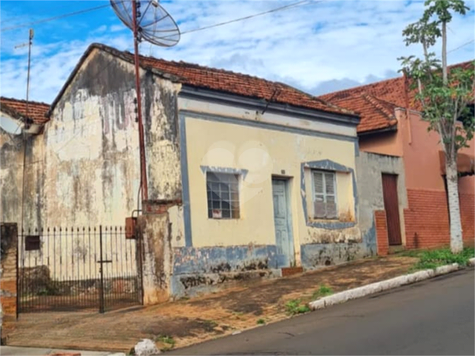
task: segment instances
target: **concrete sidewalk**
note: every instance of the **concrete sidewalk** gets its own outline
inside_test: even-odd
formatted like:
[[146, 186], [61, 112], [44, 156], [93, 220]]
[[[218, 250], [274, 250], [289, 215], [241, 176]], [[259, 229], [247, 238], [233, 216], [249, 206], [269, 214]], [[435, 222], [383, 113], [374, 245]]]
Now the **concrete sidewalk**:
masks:
[[60, 349], [42, 348], [16, 347], [6, 346], [0, 346], [0, 356], [41, 356], [50, 355], [56, 353], [68, 353], [75, 354], [79, 353], [83, 356], [107, 356], [120, 355], [116, 353], [104, 352], [82, 351], [74, 350], [76, 351]]
[[387, 256], [389, 257], [360, 260], [344, 265], [331, 267], [290, 277], [261, 281], [243, 281], [238, 285], [218, 293], [188, 300], [183, 300], [152, 306], [111, 312], [103, 314], [93, 313], [65, 313], [57, 312], [21, 314], [18, 321], [9, 326], [7, 345], [14, 346], [51, 347], [69, 349], [114, 351], [127, 353], [142, 338], [157, 340], [159, 348], [165, 349], [182, 347], [215, 338], [289, 318], [287, 303], [297, 301], [304, 304], [314, 300], [315, 294], [323, 284], [335, 293], [406, 274], [419, 259], [408, 257]]

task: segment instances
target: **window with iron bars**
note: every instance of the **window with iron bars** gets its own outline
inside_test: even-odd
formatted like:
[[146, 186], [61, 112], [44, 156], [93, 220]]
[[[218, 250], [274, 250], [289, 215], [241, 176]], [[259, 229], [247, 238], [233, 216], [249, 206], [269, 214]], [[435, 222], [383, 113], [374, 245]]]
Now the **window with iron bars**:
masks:
[[239, 175], [235, 174], [211, 172], [207, 172], [206, 176], [207, 184], [208, 216], [210, 219], [240, 219], [239, 194]]

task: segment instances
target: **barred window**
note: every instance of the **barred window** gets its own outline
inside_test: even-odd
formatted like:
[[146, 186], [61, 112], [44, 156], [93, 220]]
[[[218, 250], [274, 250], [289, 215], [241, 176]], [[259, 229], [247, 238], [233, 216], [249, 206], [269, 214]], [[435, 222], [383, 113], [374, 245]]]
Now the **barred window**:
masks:
[[336, 176], [335, 172], [322, 171], [318, 171], [312, 171], [312, 175], [314, 191], [314, 217], [321, 219], [335, 219], [338, 217], [337, 210], [336, 180]]
[[215, 219], [240, 219], [239, 200], [239, 175], [225, 173], [207, 172], [207, 188], [208, 210], [208, 217]]

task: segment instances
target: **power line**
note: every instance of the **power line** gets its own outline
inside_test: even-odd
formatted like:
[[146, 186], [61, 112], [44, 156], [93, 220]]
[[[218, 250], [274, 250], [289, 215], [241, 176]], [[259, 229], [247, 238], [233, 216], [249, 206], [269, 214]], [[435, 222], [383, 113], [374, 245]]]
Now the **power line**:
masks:
[[31, 26], [60, 19], [85, 13], [94, 11], [105, 8], [111, 6], [108, 4], [106, 5], [102, 5], [77, 11], [56, 16], [36, 21], [25, 23], [24, 23], [14, 26], [2, 28], [1, 31], [2, 32], [8, 31]]
[[[312, 0], [303, 0], [276, 8], [265, 11], [260, 13], [254, 14], [239, 18], [203, 27], [199, 28], [192, 29], [181, 33], [182, 35], [222, 26], [229, 24], [246, 20], [257, 17], [276, 12], [312, 3], [312, 2], [317, 3], [325, 1], [325, 0], [316, 1]], [[8, 27], [2, 28], [0, 32], [3, 32], [31, 26], [56, 20], [102, 9], [111, 6], [108, 4], [81, 10], [52, 17]]]
[[449, 53], [453, 52], [470, 44], [474, 42], [475, 42], [475, 39], [473, 39], [459, 46], [448, 51], [446, 52]]
[[317, 4], [326, 0], [315, 1], [311, 0], [305, 0], [272, 9], [259, 13], [231, 20], [220, 23], [215, 24], [182, 32], [181, 33], [182, 35], [200, 31], [221, 26], [241, 21], [250, 19], [256, 17], [280, 11], [291, 8], [309, 4], [313, 2]]

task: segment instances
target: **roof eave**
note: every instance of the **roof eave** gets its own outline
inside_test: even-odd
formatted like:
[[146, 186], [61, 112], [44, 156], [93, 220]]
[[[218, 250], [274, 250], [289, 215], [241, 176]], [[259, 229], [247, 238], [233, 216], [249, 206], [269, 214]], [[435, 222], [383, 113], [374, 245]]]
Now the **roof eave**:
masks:
[[371, 130], [360, 132], [358, 132], [358, 136], [364, 136], [377, 135], [382, 133], [393, 132], [398, 130], [397, 123], [387, 127]]
[[[91, 53], [94, 49], [101, 50], [112, 55], [121, 59], [129, 63], [134, 64], [133, 59], [128, 57], [125, 53], [114, 48], [98, 43], [92, 43], [86, 50], [81, 57], [56, 97], [52, 103], [49, 109], [45, 115], [48, 118], [50, 118], [53, 111], [63, 95], [73, 80], [86, 59]], [[150, 68], [140, 63], [140, 67], [144, 70], [149, 70], [155, 74], [164, 78], [175, 82], [179, 82], [179, 78], [169, 74], [165, 73], [155, 68]]]
[[8, 104], [2, 103], [2, 105], [0, 107], [0, 111], [8, 115], [13, 119], [23, 122], [24, 122], [24, 116], [20, 113], [17, 111], [9, 107]]
[[93, 50], [99, 47], [100, 44], [92, 43], [86, 50], [80, 58], [73, 70], [68, 77], [66, 81], [57, 95], [53, 101], [50, 107], [45, 116], [50, 119], [53, 111], [60, 100], [78, 72], [81, 67], [83, 63]]
[[239, 95], [216, 91], [200, 87], [197, 87], [184, 84], [178, 96], [205, 100], [234, 105], [246, 106], [256, 110], [267, 108], [266, 112], [273, 112], [313, 120], [324, 121], [336, 124], [342, 124], [355, 127], [360, 123], [360, 117], [357, 115], [343, 113], [339, 114], [316, 109], [310, 109], [291, 105], [272, 102], [269, 105], [268, 101], [259, 98], [247, 97]]

